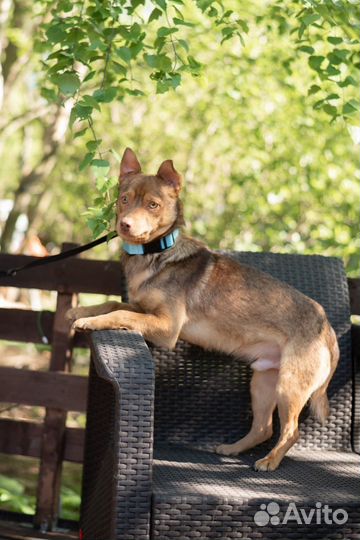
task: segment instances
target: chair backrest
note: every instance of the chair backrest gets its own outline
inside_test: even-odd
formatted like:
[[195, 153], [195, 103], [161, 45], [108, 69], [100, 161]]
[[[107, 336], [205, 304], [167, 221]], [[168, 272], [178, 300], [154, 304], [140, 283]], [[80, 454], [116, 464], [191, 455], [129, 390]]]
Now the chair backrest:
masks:
[[[152, 347], [152, 352], [156, 361], [155, 441], [165, 443], [179, 443], [206, 449], [224, 441], [231, 442], [246, 434], [251, 424], [249, 385], [251, 375], [250, 370], [244, 363], [225, 355], [207, 351], [180, 341], [175, 350], [171, 351]], [[325, 426], [321, 426], [305, 409], [301, 421], [299, 445], [305, 448], [349, 449], [351, 444], [352, 384], [352, 369], [350, 345], [350, 315], [348, 285], [342, 261], [329, 257], [265, 253], [245, 253], [235, 252], [228, 254], [239, 261], [258, 268], [291, 285], [320, 303], [325, 309], [329, 319], [337, 334], [341, 351], [341, 360], [328, 390], [331, 412]]]

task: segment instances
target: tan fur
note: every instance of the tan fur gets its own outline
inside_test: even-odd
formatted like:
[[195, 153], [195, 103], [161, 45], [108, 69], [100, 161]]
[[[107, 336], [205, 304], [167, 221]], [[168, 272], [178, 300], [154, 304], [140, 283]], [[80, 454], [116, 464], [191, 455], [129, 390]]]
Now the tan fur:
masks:
[[[124, 252], [121, 258], [129, 289], [129, 304], [107, 303], [100, 306], [72, 309], [67, 316], [74, 321], [74, 329], [83, 331], [126, 328], [141, 332], [146, 339], [159, 346], [173, 348], [179, 338], [209, 349], [222, 351], [250, 363], [254, 371], [251, 386], [253, 424], [247, 436], [233, 444], [218, 446], [217, 452], [228, 455], [244, 451], [268, 439], [272, 433], [272, 415], [276, 405], [280, 416], [281, 430], [279, 441], [268, 455], [255, 463], [257, 470], [275, 470], [285, 454], [298, 439], [298, 420], [300, 412], [309, 399], [313, 411], [321, 421], [325, 420], [328, 409], [326, 390], [338, 362], [339, 354], [335, 335], [321, 306], [293, 288], [256, 269], [240, 264], [229, 257], [213, 252], [197, 240], [181, 235], [173, 248], [153, 255], [130, 256]], [[164, 162], [155, 176], [144, 175], [134, 153], [127, 148], [123, 157], [120, 174], [120, 194], [117, 209], [117, 231], [127, 243], [148, 243], [169, 233], [183, 224], [182, 207], [178, 197], [181, 187], [181, 179], [170, 160]]]

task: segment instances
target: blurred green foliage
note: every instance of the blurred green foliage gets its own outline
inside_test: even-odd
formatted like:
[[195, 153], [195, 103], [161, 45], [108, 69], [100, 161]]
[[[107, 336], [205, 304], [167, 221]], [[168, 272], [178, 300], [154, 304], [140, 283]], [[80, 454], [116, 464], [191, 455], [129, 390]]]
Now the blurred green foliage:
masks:
[[[27, 115], [37, 101], [47, 107], [49, 112], [69, 107], [70, 127], [57, 149], [55, 166], [33, 186], [30, 201], [23, 211], [29, 215], [32, 228], [46, 241], [89, 240], [86, 221], [95, 237], [113, 226], [119, 159], [125, 147], [130, 145], [137, 153], [145, 171], [154, 172], [161, 161], [171, 157], [186, 180], [183, 194], [188, 230], [217, 249], [265, 250], [334, 255], [344, 258], [349, 273], [358, 274], [359, 173], [358, 169], [359, 105], [356, 87], [359, 81], [358, 2], [345, 0], [262, 1], [158, 0], [151, 2], [38, 0], [29, 7], [37, 30], [29, 35], [25, 24], [16, 29], [9, 27], [8, 36], [29, 59], [6, 109], [10, 121], [20, 114]], [[3, 156], [12, 158], [0, 162], [2, 196], [10, 198], [21, 183], [23, 160], [35, 168], [41, 160], [48, 116], [32, 119], [26, 127], [32, 139], [32, 148], [24, 158], [24, 148], [28, 135], [15, 130], [3, 143]]]
[[[2, 456], [0, 471], [0, 508], [16, 512], [33, 515], [35, 512], [35, 497], [38, 473], [38, 460], [31, 458], [27, 458], [16, 456]], [[62, 519], [79, 520], [81, 476], [81, 465], [65, 462], [63, 466], [62, 481], [60, 501], [60, 515]], [[7, 474], [11, 470], [11, 479]]]
[[25, 494], [25, 488], [23, 482], [0, 474], [0, 505], [12, 511], [28, 514], [34, 513], [35, 497]]

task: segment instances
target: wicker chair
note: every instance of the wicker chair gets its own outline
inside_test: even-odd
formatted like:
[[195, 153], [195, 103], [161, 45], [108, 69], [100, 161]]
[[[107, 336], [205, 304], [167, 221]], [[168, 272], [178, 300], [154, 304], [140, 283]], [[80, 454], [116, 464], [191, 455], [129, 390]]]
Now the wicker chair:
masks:
[[[214, 446], [224, 441], [232, 442], [246, 433], [250, 427], [249, 368], [235, 359], [180, 342], [174, 351], [163, 350], [146, 344], [141, 336], [133, 332], [99, 331], [91, 334], [92, 356], [90, 377], [81, 523], [84, 540], [207, 539], [337, 538], [342, 539], [360, 538], [360, 459], [353, 449], [359, 450], [359, 441], [352, 440], [354, 413], [348, 287], [342, 263], [338, 259], [313, 256], [243, 253], [232, 253], [239, 261], [255, 266], [296, 287], [322, 304], [337, 333], [341, 349], [341, 361], [329, 389], [331, 415], [323, 428], [305, 410], [302, 417], [299, 441], [275, 472], [256, 472], [251, 468], [254, 461], [265, 453], [274, 440], [238, 457], [222, 457], [213, 452]], [[326, 516], [326, 504], [332, 510]]]

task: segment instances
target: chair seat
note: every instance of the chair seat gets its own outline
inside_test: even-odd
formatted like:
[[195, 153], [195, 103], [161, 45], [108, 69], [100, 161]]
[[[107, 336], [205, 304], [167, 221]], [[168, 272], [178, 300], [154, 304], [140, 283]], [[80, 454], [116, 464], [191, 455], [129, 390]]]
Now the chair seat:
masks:
[[[322, 450], [292, 450], [284, 459], [279, 469], [273, 472], [256, 472], [252, 467], [255, 460], [265, 454], [258, 450], [236, 457], [219, 456], [213, 453], [176, 446], [160, 446], [155, 449], [153, 496], [153, 537], [165, 540], [172, 538], [190, 539], [195, 538], [224, 540], [238, 538], [306, 538], [309, 533], [311, 538], [352, 538], [351, 534], [360, 533], [360, 512], [359, 501], [360, 487], [358, 477], [360, 457], [354, 453]], [[349, 514], [347, 535], [343, 537], [344, 523], [339, 524], [335, 521], [343, 518], [343, 511], [333, 515], [337, 518], [328, 525], [321, 510], [328, 504], [332, 512], [343, 508]], [[305, 523], [301, 515], [301, 508], [308, 514], [314, 508], [311, 526]], [[297, 504], [287, 522], [283, 523], [289, 503]], [[266, 511], [268, 503], [277, 503], [270, 507], [271, 515]], [[274, 521], [268, 523], [271, 516]], [[296, 510], [300, 513], [297, 519]]]

